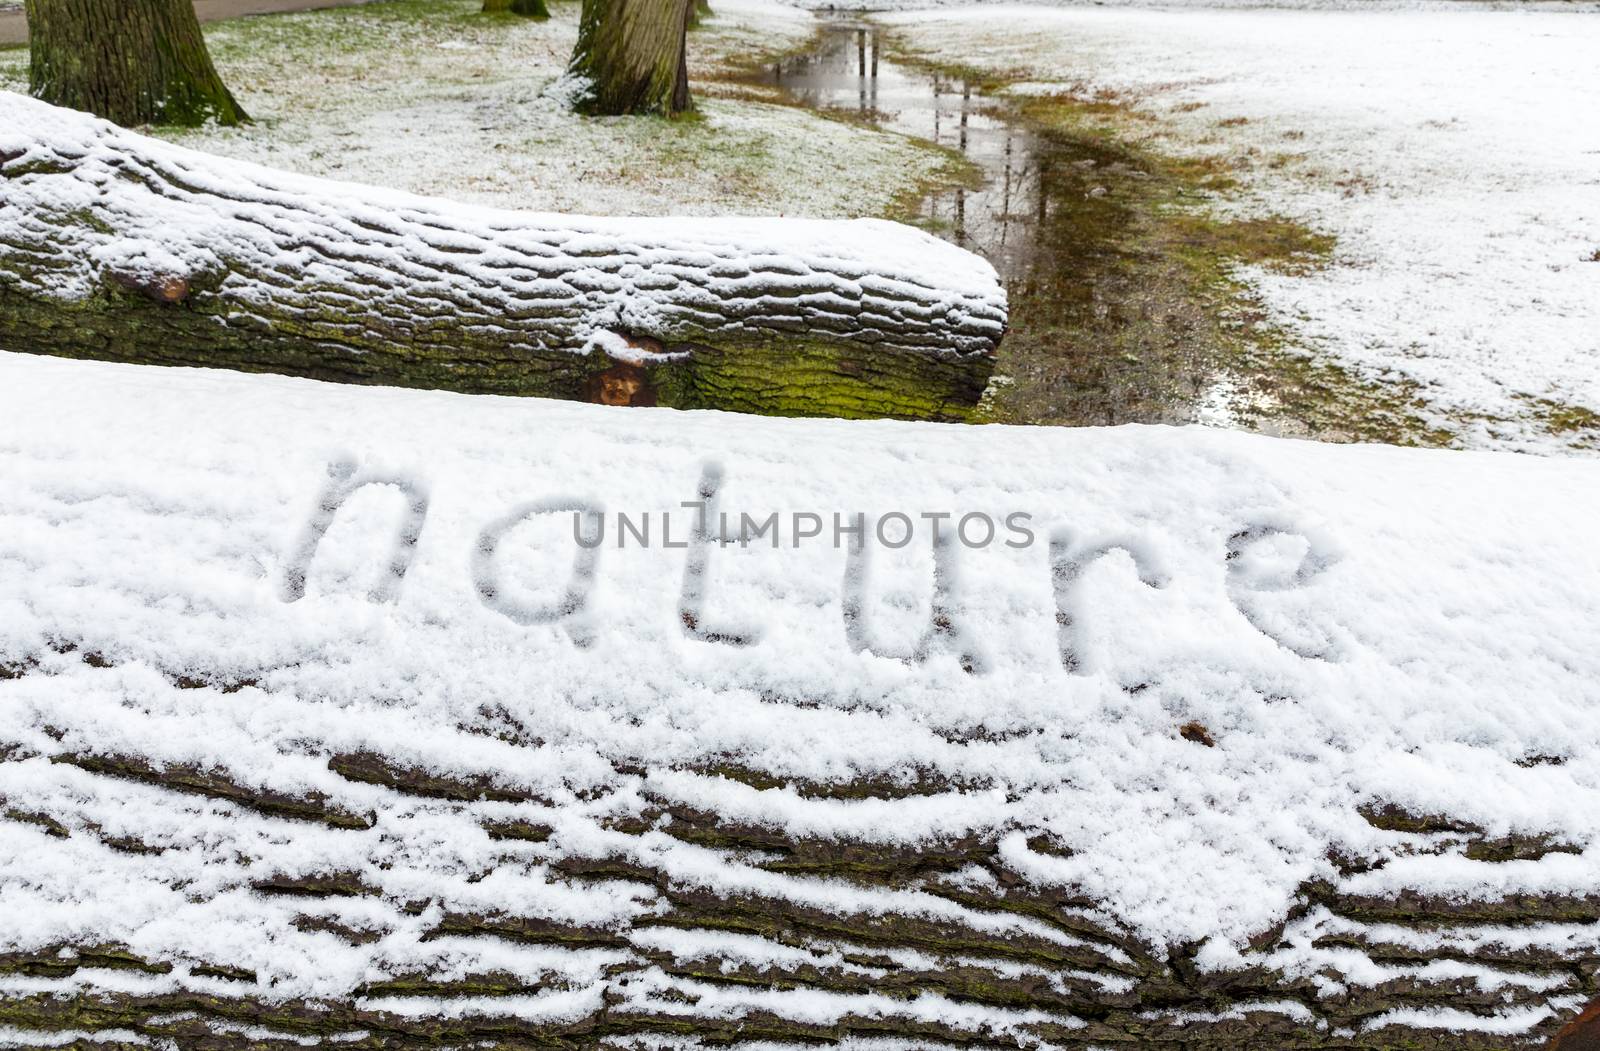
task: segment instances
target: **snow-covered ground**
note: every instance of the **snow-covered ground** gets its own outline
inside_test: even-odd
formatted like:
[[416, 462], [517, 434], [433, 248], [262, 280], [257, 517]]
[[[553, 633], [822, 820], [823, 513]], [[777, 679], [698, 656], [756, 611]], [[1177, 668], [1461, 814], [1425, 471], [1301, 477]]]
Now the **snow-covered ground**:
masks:
[[[1428, 10], [1394, 10], [1362, 4], [1339, 10], [984, 6], [889, 16], [909, 51], [1027, 81], [1026, 89], [1106, 96], [1159, 118], [1153, 127], [1130, 120], [1128, 130], [1167, 152], [1226, 156], [1246, 183], [1240, 210], [1290, 215], [1339, 236], [1335, 264], [1310, 276], [1251, 273], [1272, 311], [1314, 348], [1371, 376], [1417, 382], [1435, 420], [1470, 445], [1550, 451], [1576, 442], [1600, 447], [1600, 418], [1562, 411], [1563, 407], [1600, 412], [1600, 123], [1593, 114], [1600, 94], [1600, 18], [1578, 13], [1434, 5]], [[1590, 428], [1558, 432], [1561, 421]]]
[[[604, 823], [650, 796], [796, 836], [896, 845], [973, 834], [998, 837], [1007, 869], [1102, 902], [1101, 914], [1157, 946], [1211, 939], [1202, 964], [1226, 966], [1248, 937], [1284, 918], [1304, 881], [1325, 877], [1350, 894], [1419, 891], [1463, 901], [1600, 891], [1600, 558], [1587, 527], [1600, 515], [1600, 463], [1310, 444], [1192, 428], [1026, 429], [771, 419], [332, 386], [303, 381], [0, 355], [0, 653], [20, 677], [0, 678], [0, 789], [12, 812], [46, 815], [71, 834], [0, 820], [0, 949], [113, 942], [161, 959], [210, 960], [221, 949], [280, 995], [337, 994], [445, 952], [461, 967], [555, 968], [549, 952], [417, 940], [439, 912], [406, 913], [405, 901], [627, 927], [663, 907], [645, 886], [617, 896], [553, 877], [551, 859], [623, 849], [687, 884], [776, 896], [830, 910], [965, 916], [1041, 934], [1028, 918], [972, 913], [934, 895], [786, 875], [655, 832], [622, 836]], [[374, 823], [337, 831], [93, 774], [81, 757], [133, 755], [153, 765], [199, 766]], [[1549, 835], [1576, 852], [1495, 865], [1375, 830], [1356, 809], [1375, 800], [1480, 825], [1490, 834]], [[338, 776], [329, 755], [377, 751], [395, 762], [514, 787], [551, 804], [428, 801]], [[291, 925], [297, 904], [248, 892], [256, 880], [355, 871], [374, 893], [326, 906], [383, 936], [357, 945]], [[698, 768], [710, 761], [810, 783], [913, 777], [945, 789], [854, 802], [753, 787]], [[778, 543], [685, 546], [698, 492], [731, 517], [778, 515]], [[1363, 954], [1312, 948], [1311, 914], [1270, 960], [1294, 973], [1377, 973]], [[834, 513], [885, 521], [888, 543], [904, 533], [893, 513], [909, 515], [917, 539], [901, 551], [870, 540], [863, 556], [834, 546]], [[516, 847], [484, 837], [482, 820], [518, 818], [554, 823], [550, 842]], [[581, 555], [567, 510], [589, 505], [609, 515], [602, 549]], [[935, 514], [990, 516], [942, 546], [929, 542]], [[616, 513], [653, 516], [650, 546], [619, 541]], [[1331, 867], [1330, 847], [1390, 861], [1354, 875]], [[131, 856], [101, 842], [129, 834], [165, 851]], [[1026, 841], [1041, 832], [1059, 849], [1039, 854]], [[1197, 723], [1215, 747], [1179, 732]], [[930, 600], [949, 624], [930, 629]]]
[[[940, 154], [902, 139], [749, 98], [714, 79], [695, 83], [704, 119], [668, 124], [655, 120], [583, 118], [571, 113], [558, 84], [574, 46], [579, 3], [557, 3], [549, 22], [478, 18], [481, 0], [436, 0], [230, 21], [207, 28], [207, 38], [223, 78], [258, 123], [248, 128], [166, 133], [191, 146], [294, 171], [517, 209], [629, 215], [797, 215], [834, 218], [879, 215], [947, 162]], [[812, 31], [811, 15], [769, 0], [728, 0], [692, 39], [691, 67], [697, 76], [715, 77], [735, 62], [805, 42]], [[0, 53], [0, 88], [26, 91], [27, 53]]]

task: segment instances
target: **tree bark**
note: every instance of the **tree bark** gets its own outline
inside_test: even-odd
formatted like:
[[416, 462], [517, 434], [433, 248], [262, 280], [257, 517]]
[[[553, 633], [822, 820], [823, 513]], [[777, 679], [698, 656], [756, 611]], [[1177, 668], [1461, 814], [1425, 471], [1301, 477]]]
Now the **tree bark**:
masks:
[[249, 120], [221, 79], [212, 62], [190, 0], [25, 0], [30, 36], [31, 60], [30, 89], [35, 96], [55, 104], [89, 112], [123, 125], [162, 124], [194, 126], [213, 120], [228, 126]]
[[609, 220], [499, 212], [277, 173], [159, 142], [16, 96], [0, 99], [0, 348], [68, 356], [275, 372], [342, 381], [790, 415], [959, 419], [971, 412], [987, 382], [1005, 322], [1005, 292], [983, 261], [918, 231], [888, 223], [811, 223], [782, 220]]
[[544, 0], [484, 0], [481, 13], [490, 14], [511, 14], [540, 19], [547, 19], [550, 15]]
[[588, 91], [580, 101], [581, 109], [603, 115], [646, 114], [676, 115], [692, 109], [687, 70], [687, 30], [694, 11], [694, 0], [584, 0], [578, 41], [571, 63], [571, 71], [589, 81]]
[[[552, 804], [489, 775], [467, 778], [418, 769], [373, 752], [328, 755], [327, 768], [352, 784], [374, 785], [478, 826], [494, 842], [543, 845], [552, 881], [634, 897], [645, 887], [661, 907], [623, 926], [594, 926], [519, 911], [515, 900], [492, 912], [469, 912], [388, 895], [352, 871], [303, 872], [268, 846], [254, 862], [253, 894], [286, 903], [294, 930], [360, 944], [383, 933], [329, 918], [337, 902], [365, 902], [365, 915], [419, 916], [433, 906], [427, 939], [467, 938], [568, 952], [603, 951], [614, 955], [591, 1009], [545, 1021], [522, 1018], [496, 1001], [562, 988], [502, 971], [460, 971], [418, 949], [415, 968], [369, 979], [347, 996], [309, 1002], [277, 999], [255, 973], [230, 965], [227, 945], [183, 971], [110, 943], [69, 944], [0, 956], [0, 977], [58, 981], [60, 988], [0, 991], [0, 1023], [43, 1036], [113, 1029], [181, 1047], [221, 1048], [214, 1034], [240, 1025], [265, 1028], [251, 1047], [288, 1049], [307, 1042], [340, 1047], [649, 1048], [678, 1033], [677, 1049], [725, 1047], [763, 1040], [830, 1047], [889, 1036], [927, 1047], [1179, 1048], [1194, 1051], [1591, 1051], [1599, 1009], [1593, 949], [1573, 949], [1572, 929], [1600, 922], [1600, 900], [1548, 894], [1481, 902], [1353, 895], [1321, 882], [1302, 887], [1299, 914], [1330, 917], [1296, 933], [1393, 974], [1382, 982], [1328, 991], [1311, 976], [1278, 971], [1269, 956], [1284, 931], [1268, 931], [1228, 970], [1201, 969], [1190, 948], [1147, 945], [1123, 931], [1095, 901], [1034, 885], [1008, 866], [995, 838], [971, 837], [919, 845], [809, 839], [687, 806], [655, 794], [641, 768], [635, 804], [619, 806], [594, 829], [594, 847], [555, 838], [551, 825], [502, 816], [507, 807], [538, 811]], [[324, 836], [372, 836], [372, 824], [318, 796], [253, 786], [225, 771], [150, 763], [142, 758], [63, 752], [48, 761], [90, 774], [104, 795], [131, 783], [245, 808], [281, 822], [283, 843], [307, 827]], [[902, 909], [862, 913], [749, 889], [722, 890], [647, 860], [651, 851], [633, 845], [662, 834], [753, 870], [773, 885], [822, 881], [885, 892], [919, 891], [965, 910], [941, 919]], [[39, 829], [41, 854], [53, 839], [95, 835], [112, 851], [160, 865], [167, 851], [207, 848], [166, 845], [172, 830], [151, 827], [148, 838], [108, 836], [77, 818], [11, 808], [0, 819]], [[811, 799], [888, 799], [952, 790], [941, 784], [779, 782], [759, 770], [721, 764], [697, 770], [763, 790], [793, 791]], [[1453, 831], [1481, 855], [1511, 862], [1539, 857], [1548, 843], [1490, 838], [1462, 825], [1387, 810], [1370, 818], [1378, 827]], [[1438, 1010], [1490, 1019], [1495, 1011], [1531, 1013], [1526, 1029], [1463, 1032], [1429, 1023]], [[103, 976], [171, 977], [173, 988], [131, 993]], [[731, 1014], [717, 1011], [717, 998], [753, 991], [768, 1003]], [[790, 1005], [809, 996], [848, 1005], [833, 1019]], [[1433, 955], [1407, 941], [1411, 934], [1457, 942]], [[1033, 933], [995, 928], [1004, 916], [1044, 925]], [[1478, 972], [1519, 979], [1499, 991], [1478, 981]], [[433, 997], [431, 1010], [397, 1010], [406, 997]], [[1018, 1021], [999, 1032], [983, 1012], [1007, 1013]], [[505, 867], [513, 873], [524, 863], [508, 848]], [[949, 1010], [915, 1010], [930, 1001], [950, 1004]], [[1513, 930], [1505, 943], [1480, 933]], [[658, 935], [680, 931], [677, 947]], [[1029, 849], [1052, 850], [1036, 836]]]

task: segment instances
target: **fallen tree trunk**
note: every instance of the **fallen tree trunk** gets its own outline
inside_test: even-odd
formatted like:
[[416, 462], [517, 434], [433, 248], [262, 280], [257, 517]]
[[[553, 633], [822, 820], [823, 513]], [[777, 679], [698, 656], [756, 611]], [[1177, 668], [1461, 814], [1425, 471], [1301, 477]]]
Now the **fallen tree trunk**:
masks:
[[[917, 1047], [1180, 1048], [1190, 1051], [1261, 1051], [1265, 1048], [1394, 1051], [1589, 1051], [1597, 1034], [1595, 969], [1600, 963], [1600, 899], [1520, 896], [1474, 905], [1409, 895], [1373, 900], [1325, 883], [1302, 886], [1297, 916], [1226, 968], [1198, 964], [1195, 945], [1175, 951], [1141, 943], [1089, 899], [1031, 886], [990, 836], [917, 845], [809, 839], [687, 806], [654, 788], [650, 769], [617, 772], [628, 780], [580, 835], [571, 807], [516, 788], [500, 773], [454, 778], [371, 754], [333, 754], [326, 767], [354, 784], [382, 787], [390, 799], [476, 823], [503, 850], [501, 865], [474, 877], [490, 884], [522, 873], [531, 844], [555, 887], [653, 905], [620, 924], [554, 917], [503, 899], [473, 911], [376, 887], [357, 871], [322, 869], [268, 853], [249, 889], [273, 924], [345, 951], [412, 930], [409, 965], [394, 962], [343, 997], [288, 1001], [273, 995], [267, 976], [231, 964], [224, 950], [175, 965], [116, 944], [64, 943], [0, 956], [0, 1022], [41, 1038], [74, 1031], [104, 1047], [111, 1030], [186, 1047], [227, 1047], [250, 1030], [252, 1048], [479, 1046], [682, 1048], [824, 1044], [892, 1035]], [[328, 819], [321, 800], [250, 786], [221, 772], [152, 767], [143, 760], [56, 754], [49, 760], [94, 775], [69, 782], [88, 799], [115, 795], [117, 780], [207, 798], [273, 819], [283, 839], [378, 835], [368, 823]], [[131, 837], [93, 826], [64, 802], [56, 812], [4, 810], [0, 825], [33, 826], [42, 842], [80, 838], [152, 867], [169, 864], [183, 837], [154, 827]], [[721, 766], [697, 772], [815, 800], [936, 797], [959, 786], [792, 785], [773, 789], [758, 771]], [[716, 863], [779, 879], [770, 892], [709, 887], [678, 868], [664, 842], [705, 851]], [[1278, 966], [1273, 950], [1292, 941], [1344, 963], [1346, 988], [1330, 993], [1336, 971], [1299, 975]], [[830, 883], [899, 902], [888, 909], [845, 909], [797, 900]], [[0, 766], [35, 771], [6, 778], [43, 782], [42, 757], [15, 753]], [[1437, 819], [1415, 819], [1416, 842], [1438, 833]], [[1542, 847], [1526, 843], [1503, 860], [1538, 858]], [[322, 831], [301, 833], [282, 828], [308, 822]], [[542, 961], [542, 976], [529, 978], [530, 960]], [[1381, 977], [1349, 982], [1362, 968]]]
[[735, 219], [619, 220], [502, 212], [284, 174], [163, 143], [16, 95], [0, 95], [0, 346], [16, 351], [161, 364], [211, 366], [365, 383], [789, 415], [961, 419], [982, 395], [1005, 324], [1005, 296], [991, 267], [973, 255], [912, 229], [889, 223]]

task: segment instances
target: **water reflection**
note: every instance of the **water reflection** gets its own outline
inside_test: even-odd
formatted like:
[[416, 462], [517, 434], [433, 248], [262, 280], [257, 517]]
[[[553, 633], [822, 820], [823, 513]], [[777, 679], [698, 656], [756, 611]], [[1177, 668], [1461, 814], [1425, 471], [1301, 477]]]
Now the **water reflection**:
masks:
[[817, 108], [849, 111], [889, 129], [954, 148], [978, 165], [987, 176], [981, 189], [959, 188], [924, 201], [919, 218], [931, 229], [987, 257], [1006, 278], [1019, 275], [1030, 257], [1031, 228], [1047, 214], [1048, 202], [1039, 176], [1038, 143], [1031, 133], [984, 112], [982, 95], [966, 80], [910, 71], [882, 57], [884, 42], [878, 27], [836, 21], [827, 27], [819, 50], [772, 67], [769, 82], [786, 90], [800, 102]]

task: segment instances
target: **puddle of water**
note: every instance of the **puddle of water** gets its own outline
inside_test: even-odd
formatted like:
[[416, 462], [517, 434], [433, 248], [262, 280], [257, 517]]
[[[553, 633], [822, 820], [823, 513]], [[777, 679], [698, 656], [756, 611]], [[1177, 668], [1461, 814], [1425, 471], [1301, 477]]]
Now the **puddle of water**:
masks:
[[947, 188], [922, 202], [916, 220], [932, 232], [983, 256], [995, 266], [1011, 295], [1011, 329], [1000, 351], [1002, 420], [1059, 424], [1218, 421], [1217, 372], [1191, 335], [1208, 320], [1198, 306], [1176, 291], [1184, 283], [1175, 265], [1143, 250], [1129, 228], [1136, 218], [1123, 193], [1149, 174], [1115, 151], [1016, 124], [971, 82], [899, 66], [886, 57], [884, 33], [871, 23], [824, 17], [818, 48], [770, 67], [762, 79], [805, 106], [851, 116], [955, 150], [982, 170], [981, 188]]
[[781, 88], [802, 105], [856, 115], [884, 128], [955, 149], [982, 169], [986, 181], [981, 189], [956, 188], [924, 200], [918, 217], [929, 229], [988, 258], [1006, 279], [1024, 272], [1033, 253], [1035, 227], [1049, 203], [1038, 174], [1041, 145], [1031, 132], [989, 114], [985, 98], [967, 81], [905, 69], [883, 57], [883, 38], [876, 26], [846, 21], [826, 21], [819, 50], [785, 61], [771, 70], [767, 82]]

